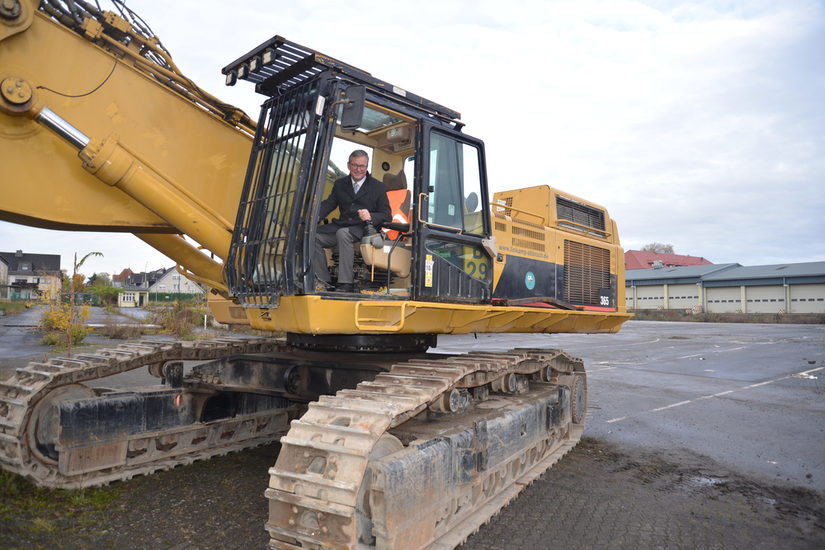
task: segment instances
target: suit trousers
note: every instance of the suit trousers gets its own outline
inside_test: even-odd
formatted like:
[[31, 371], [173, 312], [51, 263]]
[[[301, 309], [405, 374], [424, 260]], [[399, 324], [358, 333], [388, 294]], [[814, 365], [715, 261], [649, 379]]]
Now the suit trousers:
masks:
[[313, 261], [314, 271], [316, 278], [327, 283], [331, 282], [328, 268], [324, 248], [336, 247], [338, 251], [338, 284], [353, 284], [354, 243], [361, 240], [353, 235], [347, 227], [341, 227], [334, 233], [316, 233]]

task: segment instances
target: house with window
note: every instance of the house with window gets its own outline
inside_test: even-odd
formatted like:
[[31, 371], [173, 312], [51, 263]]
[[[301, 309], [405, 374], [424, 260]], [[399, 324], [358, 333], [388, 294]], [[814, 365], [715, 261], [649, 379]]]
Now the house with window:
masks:
[[123, 288], [127, 281], [130, 276], [134, 275], [134, 272], [130, 268], [125, 268], [118, 274], [112, 275], [112, 286], [118, 288]]
[[9, 298], [8, 266], [8, 262], [4, 258], [0, 256], [0, 300], [8, 300]]
[[204, 294], [205, 290], [198, 284], [188, 279], [179, 273], [176, 267], [161, 269], [149, 272], [132, 273], [129, 269], [123, 272], [129, 271], [128, 275], [120, 282], [120, 286], [123, 290], [118, 297], [118, 307], [141, 307], [152, 301], [169, 302], [177, 300], [187, 300]]
[[59, 297], [62, 285], [62, 273], [60, 269], [60, 255], [24, 253], [21, 249], [14, 252], [0, 252], [0, 257], [7, 267], [7, 283], [6, 287], [8, 299], [15, 300], [53, 300]]

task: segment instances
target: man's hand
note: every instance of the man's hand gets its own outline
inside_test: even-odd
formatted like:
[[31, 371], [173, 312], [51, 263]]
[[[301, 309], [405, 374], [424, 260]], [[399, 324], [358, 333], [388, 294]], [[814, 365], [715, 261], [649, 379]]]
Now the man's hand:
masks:
[[370, 212], [366, 209], [359, 209], [357, 212], [360, 219], [365, 222], [371, 221], [371, 217]]

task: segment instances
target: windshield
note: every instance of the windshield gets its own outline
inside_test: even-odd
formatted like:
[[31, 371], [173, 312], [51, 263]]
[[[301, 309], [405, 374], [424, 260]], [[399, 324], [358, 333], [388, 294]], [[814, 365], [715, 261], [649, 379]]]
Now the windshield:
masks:
[[[368, 105], [364, 108], [363, 120], [356, 131], [368, 134], [380, 129], [407, 121], [407, 120], [373, 108]], [[339, 117], [339, 125], [340, 123], [340, 115]]]

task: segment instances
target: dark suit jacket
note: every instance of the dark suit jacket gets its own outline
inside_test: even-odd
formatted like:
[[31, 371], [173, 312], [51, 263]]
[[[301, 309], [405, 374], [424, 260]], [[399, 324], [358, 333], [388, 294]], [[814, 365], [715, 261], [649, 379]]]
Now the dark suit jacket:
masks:
[[356, 212], [360, 209], [367, 209], [370, 213], [373, 225], [377, 226], [392, 219], [391, 209], [387, 198], [385, 185], [368, 174], [365, 180], [361, 186], [357, 195], [354, 194], [351, 176], [347, 175], [335, 181], [330, 195], [321, 203], [319, 219], [323, 219], [337, 207], [341, 217], [334, 219], [330, 224], [318, 226], [318, 232], [325, 233], [333, 233], [342, 227], [348, 227], [354, 237], [359, 238], [363, 237], [364, 225]]

